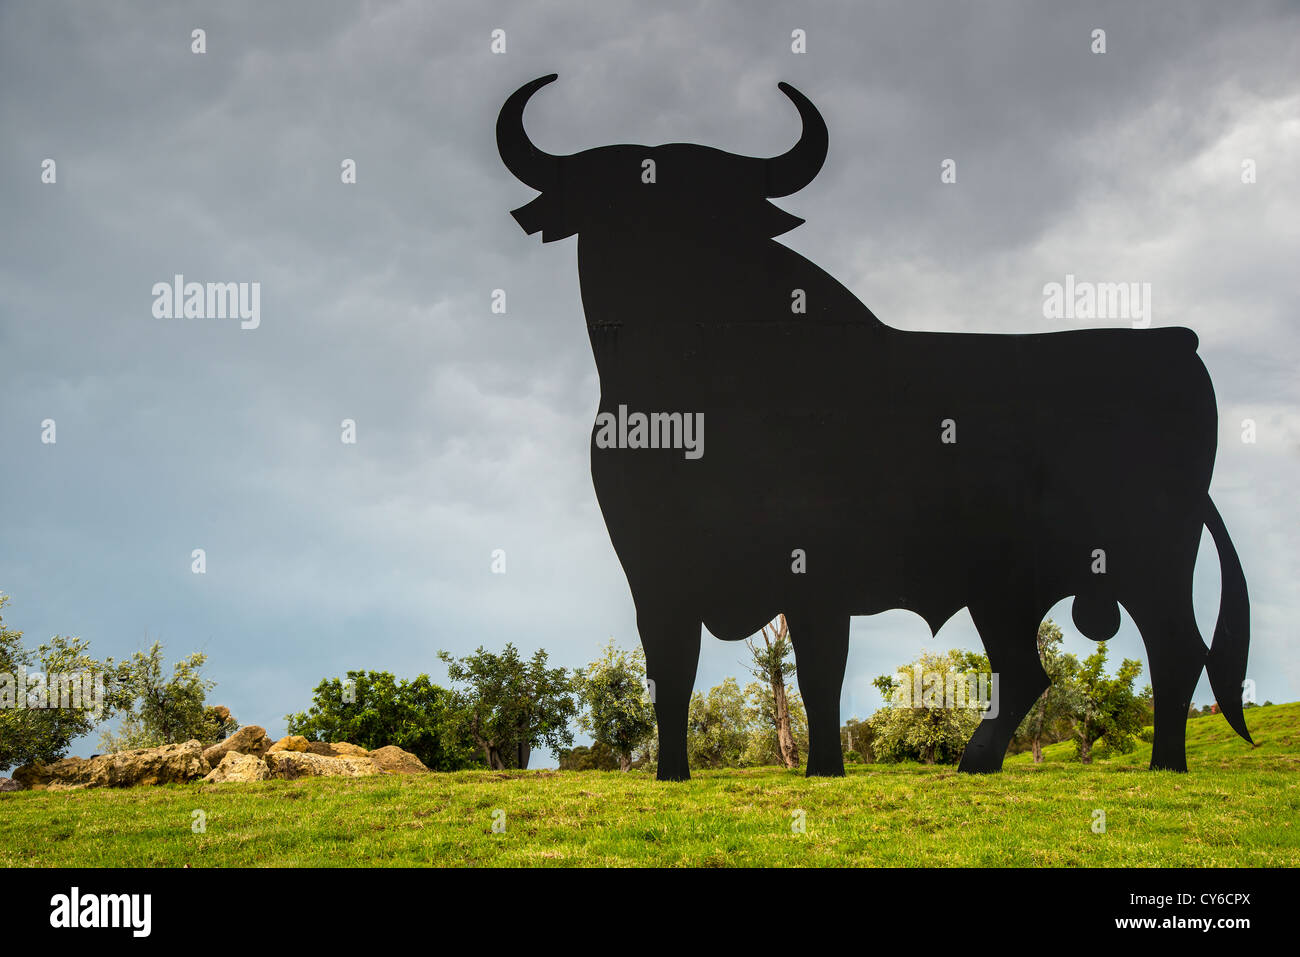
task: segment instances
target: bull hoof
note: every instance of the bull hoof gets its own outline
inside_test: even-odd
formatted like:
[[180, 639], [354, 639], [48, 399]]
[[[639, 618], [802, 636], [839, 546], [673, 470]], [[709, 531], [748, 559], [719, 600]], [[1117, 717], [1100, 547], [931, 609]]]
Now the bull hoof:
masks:
[[844, 777], [846, 773], [842, 762], [837, 764], [829, 762], [815, 764], [811, 762], [807, 765], [806, 774], [807, 777]]
[[982, 774], [999, 773], [1002, 769], [1004, 755], [987, 748], [972, 748], [968, 747], [964, 753], [958, 768], [959, 773]]
[[1188, 769], [1186, 763], [1185, 755], [1176, 759], [1167, 757], [1165, 758], [1157, 758], [1153, 756], [1150, 766], [1150, 770], [1160, 770], [1171, 771], [1181, 773], [1187, 773]]

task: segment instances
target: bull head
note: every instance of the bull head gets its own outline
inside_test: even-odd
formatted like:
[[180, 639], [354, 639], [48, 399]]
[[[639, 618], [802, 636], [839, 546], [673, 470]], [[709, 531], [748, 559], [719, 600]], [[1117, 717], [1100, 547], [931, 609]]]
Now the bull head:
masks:
[[[707, 147], [678, 143], [652, 147], [625, 145], [602, 147], [564, 156], [551, 155], [532, 144], [523, 127], [523, 110], [535, 91], [558, 78], [554, 73], [526, 83], [509, 97], [499, 113], [496, 130], [498, 148], [504, 164], [518, 179], [542, 193], [536, 199], [511, 213], [528, 235], [541, 231], [544, 243], [562, 239], [582, 231], [599, 232], [635, 230], [652, 233], [679, 229], [687, 222], [692, 230], [751, 228], [771, 238], [804, 222], [770, 204], [767, 199], [788, 196], [807, 186], [821, 169], [828, 149], [828, 132], [820, 113], [804, 95], [785, 82], [778, 88], [797, 106], [804, 129], [799, 140], [787, 153], [771, 158], [744, 157]], [[652, 184], [646, 181], [646, 160], [654, 160]]]

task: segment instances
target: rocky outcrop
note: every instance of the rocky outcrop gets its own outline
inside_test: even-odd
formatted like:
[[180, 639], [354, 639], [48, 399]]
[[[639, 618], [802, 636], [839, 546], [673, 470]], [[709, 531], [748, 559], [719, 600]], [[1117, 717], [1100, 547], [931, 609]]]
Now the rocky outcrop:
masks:
[[113, 787], [190, 782], [202, 777], [203, 783], [218, 784], [335, 776], [362, 777], [384, 774], [424, 774], [430, 771], [414, 754], [392, 745], [372, 751], [347, 742], [310, 742], [303, 736], [289, 736], [271, 744], [264, 728], [247, 725], [228, 738], [204, 750], [198, 741], [86, 758], [72, 757], [45, 764], [29, 764], [14, 771], [12, 781], [0, 777], [0, 790], [68, 790], [96, 787]]
[[203, 756], [201, 743], [195, 739], [181, 744], [174, 744], [152, 749], [140, 749], [99, 756], [89, 760], [73, 757], [46, 764], [25, 765], [14, 772], [14, 780], [27, 790], [62, 790], [99, 787], [124, 787], [188, 782], [206, 774], [211, 769]]
[[220, 765], [226, 754], [233, 752], [241, 754], [261, 756], [271, 748], [272, 744], [264, 728], [254, 725], [250, 725], [241, 728], [229, 737], [211, 746], [203, 752], [203, 756], [214, 769]]
[[429, 769], [414, 755], [395, 746], [391, 745], [369, 752], [367, 758], [382, 771], [387, 773], [408, 774], [418, 774], [429, 773]]

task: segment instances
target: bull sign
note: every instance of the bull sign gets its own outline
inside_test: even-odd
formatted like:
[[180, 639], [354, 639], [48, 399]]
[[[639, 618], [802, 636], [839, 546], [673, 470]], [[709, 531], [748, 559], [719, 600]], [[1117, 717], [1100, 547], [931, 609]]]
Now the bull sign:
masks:
[[[966, 772], [998, 772], [1015, 728], [1049, 683], [1037, 654], [1037, 628], [1054, 603], [1073, 595], [1073, 621], [1084, 635], [1099, 642], [1115, 635], [1122, 602], [1143, 635], [1156, 697], [1152, 768], [1186, 770], [1184, 735], [1189, 703], [1204, 668], [1230, 726], [1250, 741], [1239, 701], [1248, 653], [1249, 609], [1245, 577], [1225, 526], [1208, 493], [1216, 451], [1217, 401], [1193, 332], [1184, 328], [1102, 329], [1019, 335], [917, 333], [887, 327], [837, 280], [773, 238], [804, 222], [768, 202], [804, 189], [820, 171], [828, 150], [827, 126], [810, 100], [788, 84], [778, 86], [803, 118], [799, 142], [775, 158], [752, 158], [692, 144], [606, 146], [560, 157], [538, 149], [523, 129], [524, 104], [556, 75], [528, 82], [505, 101], [495, 127], [499, 152], [510, 173], [541, 194], [512, 213], [524, 230], [550, 242], [577, 235], [581, 295], [602, 392], [591, 447], [591, 474], [606, 526], [631, 588], [659, 726], [659, 779], [688, 779], [687, 720], [703, 626], [723, 641], [747, 638], [780, 613], [787, 614], [809, 726], [808, 775], [843, 775], [838, 712], [852, 617], [903, 607], [920, 615], [935, 633], [959, 609], [968, 607], [999, 681], [999, 713], [979, 723], [959, 767]], [[1206, 649], [1193, 615], [1192, 575], [1203, 527], [1211, 533], [1222, 568], [1222, 599], [1211, 647]]]

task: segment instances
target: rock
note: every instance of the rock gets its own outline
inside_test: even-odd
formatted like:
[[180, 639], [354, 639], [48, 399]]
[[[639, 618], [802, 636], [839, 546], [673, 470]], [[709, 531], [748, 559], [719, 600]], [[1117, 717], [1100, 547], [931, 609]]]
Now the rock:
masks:
[[291, 752], [306, 753], [309, 749], [310, 743], [304, 736], [298, 735], [291, 735], [283, 738], [276, 742], [269, 748], [269, 752], [283, 752], [287, 751]]
[[325, 757], [335, 757], [346, 756], [365, 757], [370, 753], [365, 749], [347, 742], [336, 742], [330, 743], [310, 741], [307, 749], [308, 753], [316, 754]]
[[252, 782], [265, 780], [270, 777], [270, 770], [264, 760], [259, 756], [234, 752], [229, 752], [223, 756], [220, 762], [203, 780], [208, 783]]
[[73, 757], [46, 764], [32, 764], [21, 767], [14, 772], [14, 779], [25, 788], [35, 790], [67, 790], [88, 787], [123, 787], [186, 782], [205, 775], [211, 768], [203, 757], [201, 743], [195, 739], [181, 744], [174, 744], [152, 749], [139, 749], [100, 756], [89, 760]]
[[337, 755], [357, 756], [361, 757], [367, 756], [371, 753], [366, 749], [357, 745], [346, 742], [334, 742], [329, 746], [334, 749]]
[[13, 779], [25, 790], [45, 790], [53, 782], [77, 784], [84, 784], [89, 778], [89, 761], [76, 757], [68, 757], [47, 764], [33, 763], [19, 767], [13, 773]]
[[414, 755], [395, 746], [391, 745], [369, 752], [367, 758], [381, 770], [387, 773], [406, 774], [414, 774], [429, 773], [429, 769]]
[[0, 777], [0, 792], [18, 791], [23, 789], [21, 784], [7, 777]]
[[214, 769], [221, 764], [226, 754], [233, 752], [249, 755], [261, 756], [271, 748], [272, 744], [265, 730], [261, 726], [249, 725], [241, 728], [229, 737], [209, 747], [203, 752], [203, 756]]
[[264, 759], [272, 777], [287, 780], [316, 776], [338, 776], [353, 777], [370, 776], [380, 773], [379, 769], [369, 758], [350, 756], [328, 757], [312, 753], [286, 750], [277, 751], [271, 750]]

